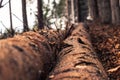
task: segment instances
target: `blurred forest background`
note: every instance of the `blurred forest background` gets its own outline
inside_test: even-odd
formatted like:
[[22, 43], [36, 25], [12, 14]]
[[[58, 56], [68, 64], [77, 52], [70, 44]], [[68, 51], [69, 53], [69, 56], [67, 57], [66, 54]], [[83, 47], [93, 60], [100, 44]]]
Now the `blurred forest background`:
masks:
[[[24, 31], [29, 31], [31, 28], [28, 23], [29, 19], [30, 19], [34, 18], [30, 16], [34, 16], [35, 17], [32, 28], [33, 29], [38, 30], [36, 29], [51, 28], [64, 29], [64, 28], [67, 23], [84, 22], [87, 20], [95, 21], [98, 20], [102, 23], [104, 23], [111, 24], [111, 23], [116, 25], [120, 23], [120, 8], [119, 10], [120, 5], [120, 1], [118, 0], [101, 0], [103, 1], [97, 0], [46, 0], [21, 0], [21, 3], [20, 2], [19, 5], [21, 4], [21, 8], [21, 9], [18, 10], [22, 10], [22, 21], [16, 14], [12, 13], [12, 2], [14, 1], [8, 0], [9, 1], [5, 0], [1, 0], [0, 3], [0, 8], [3, 8], [3, 10], [5, 6], [9, 5], [9, 11], [6, 11], [7, 14], [7, 12], [9, 13], [9, 17], [8, 17], [10, 21], [10, 28], [7, 28], [9, 27], [4, 25], [7, 23], [2, 23], [2, 20], [0, 24], [6, 29], [4, 33], [9, 33], [13, 35], [14, 33]], [[13, 29], [14, 20], [13, 22], [13, 17], [17, 18], [18, 20], [19, 21], [23, 23], [23, 26], [20, 27], [22, 27], [21, 29], [23, 30], [19, 30], [15, 31], [14, 27]], [[27, 7], [28, 7], [31, 6], [29, 13], [28, 12]], [[1, 29], [1, 34], [2, 36], [3, 32]], [[5, 1], [7, 2], [5, 3], [4, 1]], [[27, 15], [30, 14], [29, 16]], [[3, 14], [2, 16], [4, 16]], [[32, 8], [33, 7], [35, 8]]]
[[[22, 31], [25, 32], [30, 30], [37, 30], [45, 28], [50, 29], [52, 28], [57, 29], [64, 29], [67, 23], [84, 22], [88, 20], [91, 21], [98, 21], [102, 23], [109, 24], [113, 24], [118, 25], [120, 22], [120, 0], [46, 0], [48, 1], [40, 0], [21, 0], [21, 3], [20, 3], [22, 7], [20, 10], [22, 10], [22, 12], [21, 14], [23, 18], [22, 17], [22, 21], [17, 15], [12, 13], [12, 6], [11, 6], [13, 1], [9, 0], [8, 1], [4, 0], [0, 0], [0, 8], [1, 8], [5, 9], [3, 8], [7, 5], [9, 5], [9, 9], [8, 13], [9, 13], [10, 24], [9, 27], [11, 28], [8, 28], [8, 26], [5, 26], [5, 23], [2, 23], [2, 20], [0, 24], [4, 26], [5, 30], [6, 29], [4, 33], [3, 33], [2, 29], [0, 33], [1, 37], [6, 37], [11, 35], [12, 36], [16, 33], [18, 33]], [[12, 27], [14, 27], [13, 24], [14, 24], [13, 17], [16, 17], [19, 21], [23, 23], [23, 26], [20, 27], [22, 27], [21, 29], [23, 30], [17, 30], [17, 31]], [[29, 18], [27, 18], [32, 16], [36, 16], [35, 17], [35, 19], [33, 23], [32, 29], [30, 27], [28, 21]], [[31, 16], [28, 16], [27, 13], [27, 7], [32, 5], [37, 7], [33, 8], [30, 8], [31, 13], [30, 11], [29, 13]], [[3, 4], [4, 1], [6, 1], [7, 2]], [[7, 34], [8, 32], [9, 34], [9, 35]]]

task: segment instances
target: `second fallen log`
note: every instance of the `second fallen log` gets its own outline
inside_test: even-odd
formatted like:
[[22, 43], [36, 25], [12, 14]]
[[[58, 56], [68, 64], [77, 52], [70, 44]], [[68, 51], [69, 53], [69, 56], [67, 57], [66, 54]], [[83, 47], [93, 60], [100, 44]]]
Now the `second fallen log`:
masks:
[[86, 31], [85, 26], [81, 23], [76, 26], [74, 26], [73, 30], [68, 34], [70, 34], [66, 39], [64, 42], [64, 46], [62, 46], [66, 48], [63, 48], [61, 52], [57, 55], [58, 57], [57, 65], [56, 66], [52, 72], [50, 74], [48, 78], [48, 80], [108, 80], [108, 78], [105, 71], [104, 70], [103, 66], [102, 65], [98, 59], [98, 58], [94, 50], [90, 41], [90, 39], [88, 33]]

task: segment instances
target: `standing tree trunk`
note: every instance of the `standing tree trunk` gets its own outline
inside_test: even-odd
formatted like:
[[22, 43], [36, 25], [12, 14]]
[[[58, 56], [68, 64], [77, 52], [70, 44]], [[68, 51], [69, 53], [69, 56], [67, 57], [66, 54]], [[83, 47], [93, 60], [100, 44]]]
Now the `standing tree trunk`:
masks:
[[74, 14], [75, 22], [78, 22], [78, 0], [74, 0]]
[[15, 33], [13, 28], [12, 19], [12, 15], [11, 4], [11, 0], [9, 0], [9, 9], [10, 21], [10, 32], [11, 36], [14, 36], [14, 32]]
[[23, 20], [24, 32], [29, 31], [27, 18], [26, 5], [26, 0], [22, 0], [22, 12]]
[[71, 16], [70, 18], [71, 12], [71, 0], [68, 0], [68, 21], [70, 24], [71, 20]]
[[68, 14], [69, 15], [68, 13], [68, 8], [69, 10], [68, 5], [68, 0], [65, 0], [65, 4], [64, 8], [65, 6], [64, 14], [67, 19], [69, 18]]
[[43, 15], [42, 4], [42, 0], [37, 0], [38, 2], [37, 1], [38, 11], [38, 16], [37, 14], [38, 22], [38, 29], [43, 29], [44, 28], [43, 19]]
[[98, 4], [99, 16], [100, 19], [102, 23], [111, 23], [111, 11], [110, 4], [110, 0], [97, 0]]
[[109, 0], [111, 1], [111, 5], [112, 17], [112, 23], [115, 24], [120, 24], [120, 11], [119, 0]]
[[119, 1], [119, 8], [120, 6], [120, 0]]
[[87, 0], [78, 0], [78, 7], [79, 5], [78, 10], [78, 18], [79, 22], [81, 22], [85, 21], [88, 15], [88, 9]]
[[74, 9], [74, 0], [71, 0], [71, 23], [74, 23], [75, 21], [75, 19], [74, 14], [75, 16]]
[[78, 0], [69, 0], [67, 1], [68, 7], [67, 6], [68, 9], [68, 21], [72, 23], [78, 22]]
[[95, 0], [88, 0], [88, 4], [89, 12], [89, 16], [93, 19], [91, 20], [96, 20], [96, 19], [98, 16], [98, 10], [97, 1]]

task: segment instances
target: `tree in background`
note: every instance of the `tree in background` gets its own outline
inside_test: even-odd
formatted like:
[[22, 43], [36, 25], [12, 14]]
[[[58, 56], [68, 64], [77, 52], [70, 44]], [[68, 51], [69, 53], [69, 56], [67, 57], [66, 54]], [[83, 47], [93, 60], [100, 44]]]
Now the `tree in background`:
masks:
[[10, 32], [8, 32], [12, 35], [10, 36], [13, 36], [15, 32], [13, 28], [12, 19], [12, 15], [11, 4], [11, 0], [9, 0], [9, 9], [10, 21]]
[[120, 24], [120, 9], [119, 0], [109, 0], [111, 1], [111, 5], [112, 17], [112, 23], [115, 24]]
[[78, 0], [65, 0], [65, 7], [64, 5], [65, 9], [65, 16], [68, 16], [66, 17], [68, 21], [68, 23], [69, 23], [73, 22], [71, 23], [78, 22]]
[[22, 0], [22, 10], [23, 22], [24, 29], [23, 30], [24, 32], [29, 31], [28, 23], [27, 18], [27, 17], [26, 4], [26, 0]]
[[89, 14], [88, 12], [89, 15], [92, 19], [94, 22], [97, 18], [98, 19], [102, 22], [100, 23], [111, 23], [111, 13], [110, 0], [88, 0], [88, 4]]
[[75, 22], [78, 22], [78, 6], [79, 8], [78, 0], [73, 0], [74, 2], [74, 14]]
[[45, 3], [43, 0], [43, 13], [44, 25], [48, 27], [49, 28], [53, 27], [54, 25], [54, 28], [58, 29], [58, 27], [61, 28], [63, 28], [60, 26], [64, 25], [61, 23], [66, 22], [66, 20], [68, 16], [68, 12], [66, 4], [67, 0], [52, 0], [54, 1], [50, 0], [52, 1], [48, 0], [48, 3]]
[[42, 0], [37, 0], [37, 3], [38, 13], [37, 17], [38, 21], [38, 29], [43, 29], [44, 28], [43, 17], [43, 9], [42, 11], [43, 7], [42, 9], [43, 5], [42, 1], [43, 2]]
[[99, 17], [102, 23], [111, 23], [111, 11], [110, 4], [110, 0], [97, 0], [98, 7], [99, 13], [98, 12], [99, 16]]
[[68, 20], [68, 8], [69, 10], [68, 5], [68, 0], [65, 0], [65, 4], [64, 13], [65, 16]]
[[[91, 20], [96, 20], [96, 19], [98, 16], [98, 11], [97, 0], [88, 0], [88, 4], [89, 12], [88, 14], [90, 14], [87, 16], [91, 17]], [[90, 19], [90, 18], [89, 17], [89, 19]]]
[[78, 0], [60, 0], [58, 4], [57, 3], [56, 8], [54, 5], [55, 9], [55, 12], [59, 18], [63, 17], [64, 16], [67, 20], [69, 23], [73, 23], [78, 22]]
[[78, 0], [78, 21], [81, 22], [85, 21], [88, 15], [88, 3], [87, 5], [88, 0]]
[[[56, 0], [53, 0], [53, 3], [51, 4], [51, 3], [49, 3], [50, 0], [48, 0], [48, 4], [47, 5], [44, 5], [44, 3], [41, 2], [41, 0], [38, 0], [39, 1], [38, 4], [39, 4], [38, 8], [40, 11], [37, 13], [41, 15], [37, 15], [38, 19], [39, 22], [41, 23], [39, 25], [43, 25], [43, 22], [45, 26], [47, 25], [47, 26], [49, 26], [55, 22], [51, 22], [51, 19], [55, 19], [55, 21], [57, 21], [57, 19], [63, 19], [61, 17], [65, 17], [68, 20], [68, 22], [71, 22], [72, 21], [74, 24], [75, 22], [82, 22], [86, 20], [87, 16], [91, 16], [93, 20], [96, 20], [97, 19], [101, 21], [102, 23], [111, 23], [111, 22], [116, 24], [116, 23], [119, 23], [119, 15], [120, 13], [119, 13], [119, 2], [120, 0], [116, 0], [116, 1], [112, 2], [112, 0], [110, 1], [110, 0], [59, 0], [58, 2]], [[53, 5], [53, 8], [52, 9], [50, 9], [50, 5]], [[38, 27], [40, 28], [44, 26]], [[41, 2], [41, 5], [40, 4], [39, 2]], [[118, 7], [115, 6], [116, 4]], [[43, 8], [43, 11], [42, 11], [42, 8]], [[114, 6], [112, 6], [114, 4]], [[43, 5], [42, 7], [41, 5]], [[43, 15], [42, 13], [44, 13]], [[116, 3], [113, 3], [116, 2]], [[42, 16], [44, 16], [42, 17]], [[43, 2], [44, 2], [44, 1]], [[111, 2], [111, 3], [110, 2]], [[40, 6], [41, 6], [41, 7]], [[112, 9], [113, 9], [113, 10]], [[40, 16], [41, 16], [41, 17]], [[43, 19], [44, 19], [44, 20]]]
[[73, 23], [78, 22], [78, 0], [66, 0], [67, 2], [65, 3], [67, 3], [66, 7], [67, 5], [67, 10], [68, 18], [67, 18], [69, 23]]
[[88, 0], [88, 4], [89, 12], [90, 16], [94, 19], [92, 20], [101, 19], [99, 20], [103, 23], [111, 23], [116, 25], [120, 24], [120, 6], [119, 2], [120, 0], [96, 0], [98, 1], [94, 0]]
[[70, 0], [71, 4], [71, 12], [70, 16], [71, 18], [71, 23], [75, 23], [75, 11], [74, 4], [74, 0]]

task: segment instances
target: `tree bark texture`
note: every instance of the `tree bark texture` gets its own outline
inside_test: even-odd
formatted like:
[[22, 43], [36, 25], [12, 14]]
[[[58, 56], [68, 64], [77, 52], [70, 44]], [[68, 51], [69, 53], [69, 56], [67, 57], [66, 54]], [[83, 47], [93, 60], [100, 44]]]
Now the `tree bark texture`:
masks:
[[[64, 41], [64, 47], [61, 51], [57, 56], [58, 56], [58, 59], [57, 64], [53, 70], [50, 74], [48, 78], [48, 80], [108, 80], [108, 78], [104, 70], [102, 65], [98, 59], [98, 58], [91, 44], [89, 36], [86, 31], [85, 26], [82, 25], [85, 25], [81, 23], [76, 26], [70, 29], [74, 29], [70, 32], [70, 34]], [[86, 27], [87, 29], [87, 26]]]
[[99, 17], [102, 23], [111, 23], [111, 11], [110, 4], [110, 0], [97, 0], [98, 7], [99, 13]]
[[119, 0], [109, 0], [111, 1], [111, 5], [112, 17], [112, 23], [115, 24], [120, 24], [120, 11]]
[[27, 17], [26, 4], [26, 0], [22, 0], [22, 10], [23, 22], [24, 32], [29, 31], [27, 18]]
[[0, 80], [44, 80], [44, 79], [48, 73], [51, 67], [53, 58], [52, 59], [52, 55], [53, 55], [50, 47], [47, 41], [44, 37], [37, 33], [32, 32], [28, 32], [21, 35], [18, 35], [13, 38], [9, 38], [4, 40], [0, 40]]

